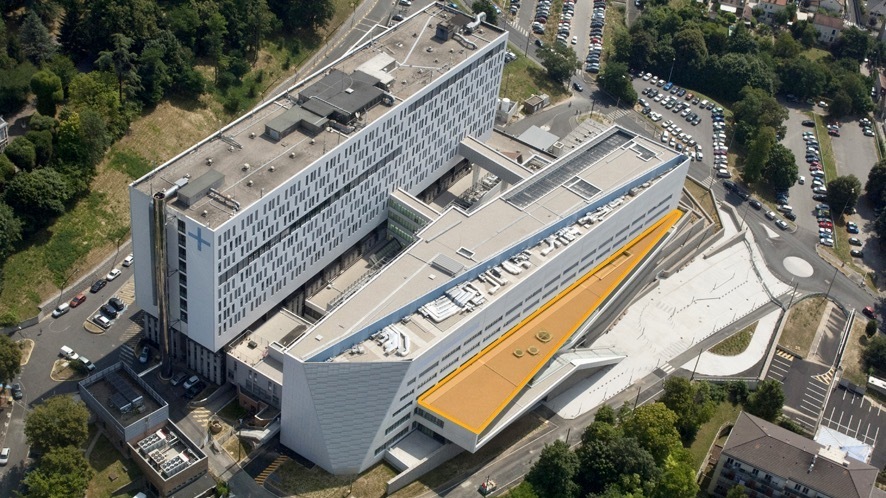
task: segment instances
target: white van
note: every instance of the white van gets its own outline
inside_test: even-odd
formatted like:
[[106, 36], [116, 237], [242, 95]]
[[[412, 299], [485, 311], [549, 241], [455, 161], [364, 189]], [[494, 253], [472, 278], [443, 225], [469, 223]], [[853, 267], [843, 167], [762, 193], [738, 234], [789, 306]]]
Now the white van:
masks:
[[781, 212], [785, 213], [792, 212], [793, 208], [789, 205], [779, 205], [777, 209]]
[[62, 303], [52, 312], [52, 316], [53, 318], [57, 318], [63, 315], [69, 311], [71, 306], [67, 303]]
[[79, 355], [75, 353], [73, 349], [65, 345], [60, 348], [60, 356], [72, 361], [78, 359]]
[[722, 178], [730, 178], [731, 176], [727, 169], [723, 168], [721, 168], [717, 170], [717, 175], [715, 176]]

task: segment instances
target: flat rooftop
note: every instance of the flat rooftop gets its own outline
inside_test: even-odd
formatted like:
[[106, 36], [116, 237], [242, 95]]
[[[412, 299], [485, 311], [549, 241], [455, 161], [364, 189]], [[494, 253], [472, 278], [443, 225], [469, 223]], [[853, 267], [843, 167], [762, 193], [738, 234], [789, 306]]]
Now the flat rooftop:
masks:
[[154, 412], [165, 405], [165, 401], [155, 399], [150, 391], [145, 389], [137, 382], [133, 380], [125, 369], [101, 371], [93, 382], [86, 386], [87, 391], [103, 406], [105, 410], [117, 420], [123, 427], [127, 427], [133, 423], [144, 418], [148, 414]]
[[149, 434], [137, 441], [133, 441], [129, 443], [135, 453], [149, 465], [155, 473], [165, 480], [169, 479], [188, 468], [206, 459], [206, 455], [189, 440], [180, 429], [171, 422], [167, 422], [165, 426]]
[[683, 214], [675, 210], [650, 227], [580, 279], [545, 304], [501, 337], [419, 397], [418, 402], [423, 408], [478, 434], [483, 431], [590, 316], [643, 260]]
[[269, 349], [275, 344], [283, 348], [287, 347], [307, 332], [310, 324], [294, 314], [285, 309], [281, 309], [270, 317], [267, 322], [263, 323], [257, 332], [252, 332], [230, 346], [228, 354], [250, 366], [282, 385], [282, 364], [275, 358], [270, 355]]
[[[352, 114], [360, 102], [351, 102], [360, 95], [377, 98], [375, 82], [386, 86], [384, 93], [393, 96], [393, 102], [376, 104], [359, 114], [355, 127], [362, 127], [395, 110], [405, 100], [445, 75], [454, 67], [505, 34], [499, 28], [484, 24], [470, 35], [462, 33], [466, 45], [454, 38], [445, 41], [435, 38], [437, 24], [443, 22], [462, 25], [472, 19], [440, 4], [432, 4], [331, 64], [306, 78], [275, 98], [256, 108], [133, 183], [133, 187], [150, 194], [165, 190], [188, 174], [193, 183], [210, 170], [219, 173], [223, 180], [214, 190], [239, 203], [239, 210], [243, 210], [310, 165], [327, 152], [347, 141], [351, 133], [333, 128], [321, 119], [307, 119], [337, 108]], [[212, 228], [218, 226], [235, 214], [233, 206], [208, 195], [200, 195], [187, 207], [180, 197], [169, 206]], [[277, 142], [265, 133], [266, 125], [276, 126], [293, 116], [293, 112], [318, 127], [313, 133], [300, 126]], [[336, 82], [349, 82], [351, 92], [339, 91], [331, 98], [330, 82], [333, 78]], [[314, 96], [303, 104], [304, 112], [299, 111], [297, 101], [300, 96]], [[380, 69], [379, 62], [392, 60], [395, 64]], [[467, 48], [473, 43], [477, 49]]]
[[[460, 209], [450, 208], [418, 234], [419, 240], [404, 251], [360, 290], [316, 324], [304, 337], [289, 348], [288, 353], [306, 361], [333, 344], [368, 326], [506, 249], [589, 205], [598, 193], [611, 191], [657, 166], [672, 161], [675, 167], [688, 159], [661, 145], [620, 128], [612, 127], [549, 166], [469, 214]], [[428, 318], [426, 313], [414, 313], [411, 321], [394, 325], [387, 333], [409, 338], [409, 354], [401, 355], [405, 359], [413, 358], [426, 345], [440, 338], [463, 318], [459, 313], [437, 321]], [[334, 361], [371, 361], [388, 357], [382, 344], [370, 340], [364, 342], [362, 350], [337, 356]], [[524, 276], [543, 268], [546, 258], [539, 254], [541, 247], [526, 251], [528, 263], [522, 271]], [[506, 291], [491, 295], [483, 283], [472, 280], [471, 284], [487, 302], [500, 298]], [[594, 231], [592, 227], [584, 229], [574, 228], [582, 233]], [[456, 273], [451, 275], [444, 269], [451, 265]], [[624, 197], [623, 203], [636, 201], [631, 197]], [[524, 277], [507, 275], [511, 280]]]

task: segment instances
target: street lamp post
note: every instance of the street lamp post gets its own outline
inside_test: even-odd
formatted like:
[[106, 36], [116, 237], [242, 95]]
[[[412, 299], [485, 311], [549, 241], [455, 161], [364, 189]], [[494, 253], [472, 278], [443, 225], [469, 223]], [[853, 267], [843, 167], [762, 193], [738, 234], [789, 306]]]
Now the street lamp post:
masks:
[[670, 70], [668, 79], [668, 83], [672, 81], [672, 75], [676, 58], [675, 56], [672, 60], [672, 64]]

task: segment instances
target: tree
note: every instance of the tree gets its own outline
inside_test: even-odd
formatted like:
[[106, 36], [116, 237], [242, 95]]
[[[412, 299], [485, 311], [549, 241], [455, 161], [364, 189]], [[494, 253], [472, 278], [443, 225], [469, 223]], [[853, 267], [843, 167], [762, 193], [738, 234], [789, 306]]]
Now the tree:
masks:
[[6, 183], [15, 173], [15, 166], [9, 158], [4, 154], [0, 152], [0, 187], [6, 184]]
[[622, 424], [623, 431], [626, 437], [632, 437], [637, 439], [638, 443], [652, 455], [657, 465], [661, 465], [672, 451], [682, 446], [679, 434], [676, 429], [677, 415], [663, 404], [657, 402], [636, 408], [632, 413]]
[[731, 487], [727, 493], [725, 498], [746, 498], [747, 494], [744, 486], [740, 485], [736, 485]]
[[776, 71], [781, 82], [781, 90], [786, 93], [791, 93], [803, 100], [821, 95], [825, 91], [829, 73], [826, 67], [820, 62], [811, 60], [805, 57], [794, 57], [784, 60]]
[[789, 32], [783, 31], [778, 36], [773, 47], [773, 52], [776, 57], [783, 59], [790, 60], [798, 56], [803, 49], [802, 45], [793, 38]]
[[24, 138], [31, 142], [34, 146], [36, 157], [36, 166], [44, 166], [49, 164], [53, 157], [53, 133], [49, 130], [31, 130], [26, 133]]
[[67, 89], [70, 83], [78, 72], [76, 67], [71, 59], [61, 54], [55, 54], [52, 58], [43, 64], [43, 68], [55, 74], [60, 78], [64, 94], [66, 95]]
[[741, 90], [747, 86], [764, 90], [768, 94], [774, 93], [774, 74], [762, 57], [757, 57], [751, 52], [731, 52], [719, 57], [712, 57], [706, 72], [709, 86], [713, 88], [726, 99], [734, 101], [739, 99]]
[[61, 498], [65, 496], [83, 496], [93, 473], [83, 453], [77, 448], [73, 446], [50, 448], [41, 458], [37, 466], [25, 477], [24, 481], [28, 489], [26, 498]]
[[882, 239], [886, 240], [886, 210], [884, 209], [874, 222], [874, 229], [878, 236]]
[[733, 117], [735, 124], [735, 137], [739, 142], [747, 145], [759, 128], [765, 126], [772, 128], [777, 133], [785, 133], [783, 124], [788, 118], [787, 110], [769, 93], [761, 89], [748, 86], [741, 90], [740, 95], [741, 99], [733, 106]]
[[18, 111], [24, 104], [27, 100], [30, 90], [30, 80], [36, 69], [29, 61], [8, 69], [4, 68], [0, 71], [0, 114], [12, 114]]
[[486, 22], [493, 24], [497, 24], [497, 12], [491, 0], [475, 0], [472, 4], [471, 8], [472, 12], [477, 13], [484, 12], [486, 15]]
[[852, 25], [849, 29], [844, 29], [835, 42], [832, 49], [834, 54], [839, 58], [847, 58], [855, 60], [857, 62], [861, 62], [867, 57], [872, 45], [872, 38], [865, 32]]
[[95, 171], [95, 167], [103, 156], [110, 142], [109, 134], [104, 121], [98, 113], [90, 109], [86, 109], [80, 113], [69, 111], [62, 113], [62, 119], [59, 124], [58, 139], [58, 154], [66, 164], [78, 166], [90, 179]]
[[5, 151], [6, 156], [10, 159], [15, 166], [21, 170], [28, 171], [32, 170], [36, 165], [36, 150], [34, 145], [27, 137], [20, 137], [10, 142]]
[[44, 61], [49, 59], [55, 53], [56, 47], [55, 43], [51, 35], [38, 16], [33, 10], [30, 10], [23, 21], [19, 34], [19, 41], [23, 55], [36, 64], [40, 64]]
[[652, 498], [693, 498], [699, 493], [699, 488], [693, 468], [688, 464], [677, 459], [673, 455], [669, 455], [665, 462], [663, 471], [652, 495]]
[[290, 32], [295, 32], [299, 30], [315, 31], [326, 25], [332, 18], [335, 13], [335, 4], [330, 0], [268, 0], [269, 9], [276, 14], [285, 29]]
[[817, 31], [811, 22], [806, 20], [802, 20], [794, 23], [791, 28], [791, 32], [795, 39], [797, 39], [807, 49], [812, 48], [815, 44], [818, 38]]
[[877, 335], [871, 338], [862, 353], [862, 358], [866, 367], [873, 370], [878, 373], [886, 371], [886, 336], [882, 335]]
[[61, 79], [49, 70], [42, 70], [35, 73], [32, 77], [30, 83], [30, 88], [37, 98], [37, 111], [41, 114], [47, 116], [55, 116], [56, 110], [56, 105], [62, 102], [64, 95]]
[[102, 51], [95, 63], [103, 70], [108, 70], [113, 71], [117, 79], [118, 85], [118, 96], [120, 103], [124, 102], [123, 94], [124, 82], [133, 87], [138, 86], [139, 80], [138, 75], [135, 70], [137, 61], [137, 54], [129, 51], [133, 44], [133, 39], [119, 33], [115, 33], [112, 37], [114, 46], [114, 50], [110, 51]]
[[827, 183], [827, 193], [828, 203], [832, 209], [832, 213], [835, 213], [839, 218], [845, 211], [855, 207], [858, 197], [861, 192], [861, 186], [860, 181], [852, 174], [844, 176], [840, 176]]
[[749, 397], [748, 402], [745, 407], [749, 413], [771, 422], [775, 422], [780, 417], [785, 398], [782, 386], [777, 380], [769, 379], [759, 383], [756, 390]]
[[573, 480], [578, 470], [579, 463], [578, 458], [564, 441], [557, 440], [552, 443], [545, 445], [537, 461], [532, 467], [526, 476], [526, 480], [531, 484], [536, 493], [544, 497], [559, 498], [570, 498], [578, 495], [578, 486]]
[[743, 175], [744, 180], [749, 183], [753, 183], [759, 181], [762, 177], [772, 149], [776, 142], [775, 132], [772, 127], [765, 126], [757, 130], [756, 135], [751, 142], [744, 166]]
[[0, 262], [4, 261], [8, 256], [14, 252], [15, 245], [21, 241], [22, 225], [21, 221], [16, 217], [13, 211], [7, 204], [0, 202]]
[[868, 179], [865, 186], [866, 191], [870, 200], [876, 209], [886, 206], [886, 160], [881, 160], [875, 164], [869, 173]]
[[707, 383], [692, 383], [683, 377], [670, 377], [665, 381], [663, 393], [659, 401], [673, 411], [677, 416], [676, 427], [684, 444], [690, 444], [694, 439], [699, 427], [713, 416], [714, 404], [710, 397], [708, 390], [700, 387]]
[[702, 68], [708, 57], [708, 51], [703, 32], [695, 25], [686, 24], [684, 28], [677, 32], [673, 40], [672, 44], [676, 52], [680, 54], [676, 61], [680, 70], [677, 74], [681, 74], [687, 70], [697, 70]]
[[88, 426], [89, 412], [84, 404], [70, 396], [58, 395], [50, 398], [38, 405], [25, 418], [25, 434], [29, 443], [45, 450], [70, 446], [79, 447], [86, 442], [88, 435]]
[[727, 51], [729, 52], [741, 54], [753, 54], [757, 52], [757, 43], [753, 36], [743, 23], [737, 23], [733, 33], [727, 42]]
[[564, 45], [557, 43], [552, 43], [536, 51], [537, 56], [541, 59], [542, 64], [546, 69], [549, 77], [554, 81], [561, 84], [567, 81], [579, 66], [579, 62], [574, 51]]
[[31, 172], [20, 172], [8, 183], [6, 191], [6, 201], [25, 223], [25, 227], [30, 231], [38, 229], [65, 211], [65, 203], [70, 199], [68, 182], [60, 172], [50, 168], [42, 168]]
[[867, 322], [865, 329], [865, 332], [868, 338], [872, 338], [876, 334], [878, 326], [878, 323], [876, 319], [872, 319]]
[[834, 95], [829, 106], [829, 116], [836, 118], [848, 115], [852, 113], [852, 97], [844, 90], [840, 88]]
[[127, 130], [129, 122], [128, 116], [124, 113], [118, 95], [117, 86], [112, 74], [105, 72], [94, 72], [78, 74], [71, 83], [69, 90], [68, 106], [71, 110], [79, 112], [81, 116], [81, 121], [86, 121], [85, 114], [89, 111], [95, 113], [105, 124], [108, 137], [113, 138], [120, 137]]
[[3, 334], [0, 338], [0, 381], [7, 383], [13, 379], [20, 372], [21, 368], [20, 362], [21, 360], [21, 348], [7, 336]]
[[772, 147], [768, 160], [764, 168], [764, 174], [771, 186], [775, 189], [786, 189], [795, 184], [799, 177], [797, 164], [794, 155], [790, 150], [780, 143], [775, 143]]
[[623, 63], [613, 61], [606, 64], [603, 68], [598, 77], [598, 83], [599, 87], [627, 105], [632, 106], [637, 100], [637, 95], [629, 78], [627, 66]]

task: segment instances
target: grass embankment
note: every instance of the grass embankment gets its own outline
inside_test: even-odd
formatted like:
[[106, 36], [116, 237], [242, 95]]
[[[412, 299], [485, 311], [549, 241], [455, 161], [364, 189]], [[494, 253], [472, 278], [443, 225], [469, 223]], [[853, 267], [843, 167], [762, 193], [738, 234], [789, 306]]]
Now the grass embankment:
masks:
[[808, 356], [810, 346], [815, 335], [827, 302], [825, 298], [816, 296], [804, 300], [792, 307], [789, 313], [779, 341], [779, 345], [804, 357]]
[[745, 351], [749, 345], [753, 336], [758, 322], [754, 323], [745, 328], [714, 346], [709, 351], [715, 354], [725, 356], [735, 356]]
[[101, 435], [89, 457], [89, 465], [95, 473], [89, 483], [86, 494], [86, 498], [108, 498], [119, 495], [116, 491], [128, 485], [141, 475], [133, 460], [124, 460], [119, 452], [105, 436]]
[[[601, 63], [605, 64], [614, 50], [613, 45], [617, 31], [628, 31], [625, 22], [625, 9], [624, 5], [609, 4], [606, 9], [606, 21], [604, 25], [603, 48], [603, 55], [601, 58]], [[582, 53], [577, 55], [583, 70], [586, 54]]]
[[862, 315], [857, 314], [852, 327], [841, 361], [842, 373], [842, 377], [857, 385], [864, 386], [867, 384], [867, 376], [865, 367], [862, 358], [862, 354], [868, 342], [868, 338], [865, 333], [865, 327], [868, 321]]
[[720, 218], [715, 206], [713, 198], [709, 191], [691, 179], [687, 178], [683, 185], [701, 206], [704, 211], [714, 220], [715, 230], [719, 230], [721, 226]]
[[706, 458], [708, 450], [718, 435], [720, 428], [725, 424], [734, 422], [742, 409], [740, 404], [734, 405], [728, 401], [724, 401], [718, 405], [711, 419], [700, 427], [695, 439], [688, 449], [690, 455], [695, 469], [699, 468]]
[[534, 94], [546, 94], [550, 96], [551, 102], [555, 103], [564, 99], [570, 95], [569, 91], [561, 84], [555, 83], [548, 77], [545, 69], [529, 58], [513, 45], [509, 43], [509, 49], [517, 56], [516, 60], [505, 64], [500, 89], [500, 95], [518, 103], [523, 101]]
[[273, 479], [269, 479], [274, 487], [291, 495], [307, 498], [327, 498], [347, 496], [355, 496], [363, 498], [380, 498], [386, 495], [386, 482], [396, 474], [393, 469], [382, 462], [369, 469], [358, 476], [338, 475], [332, 475], [317, 466], [309, 469], [292, 460], [288, 460], [279, 467], [272, 475]]

